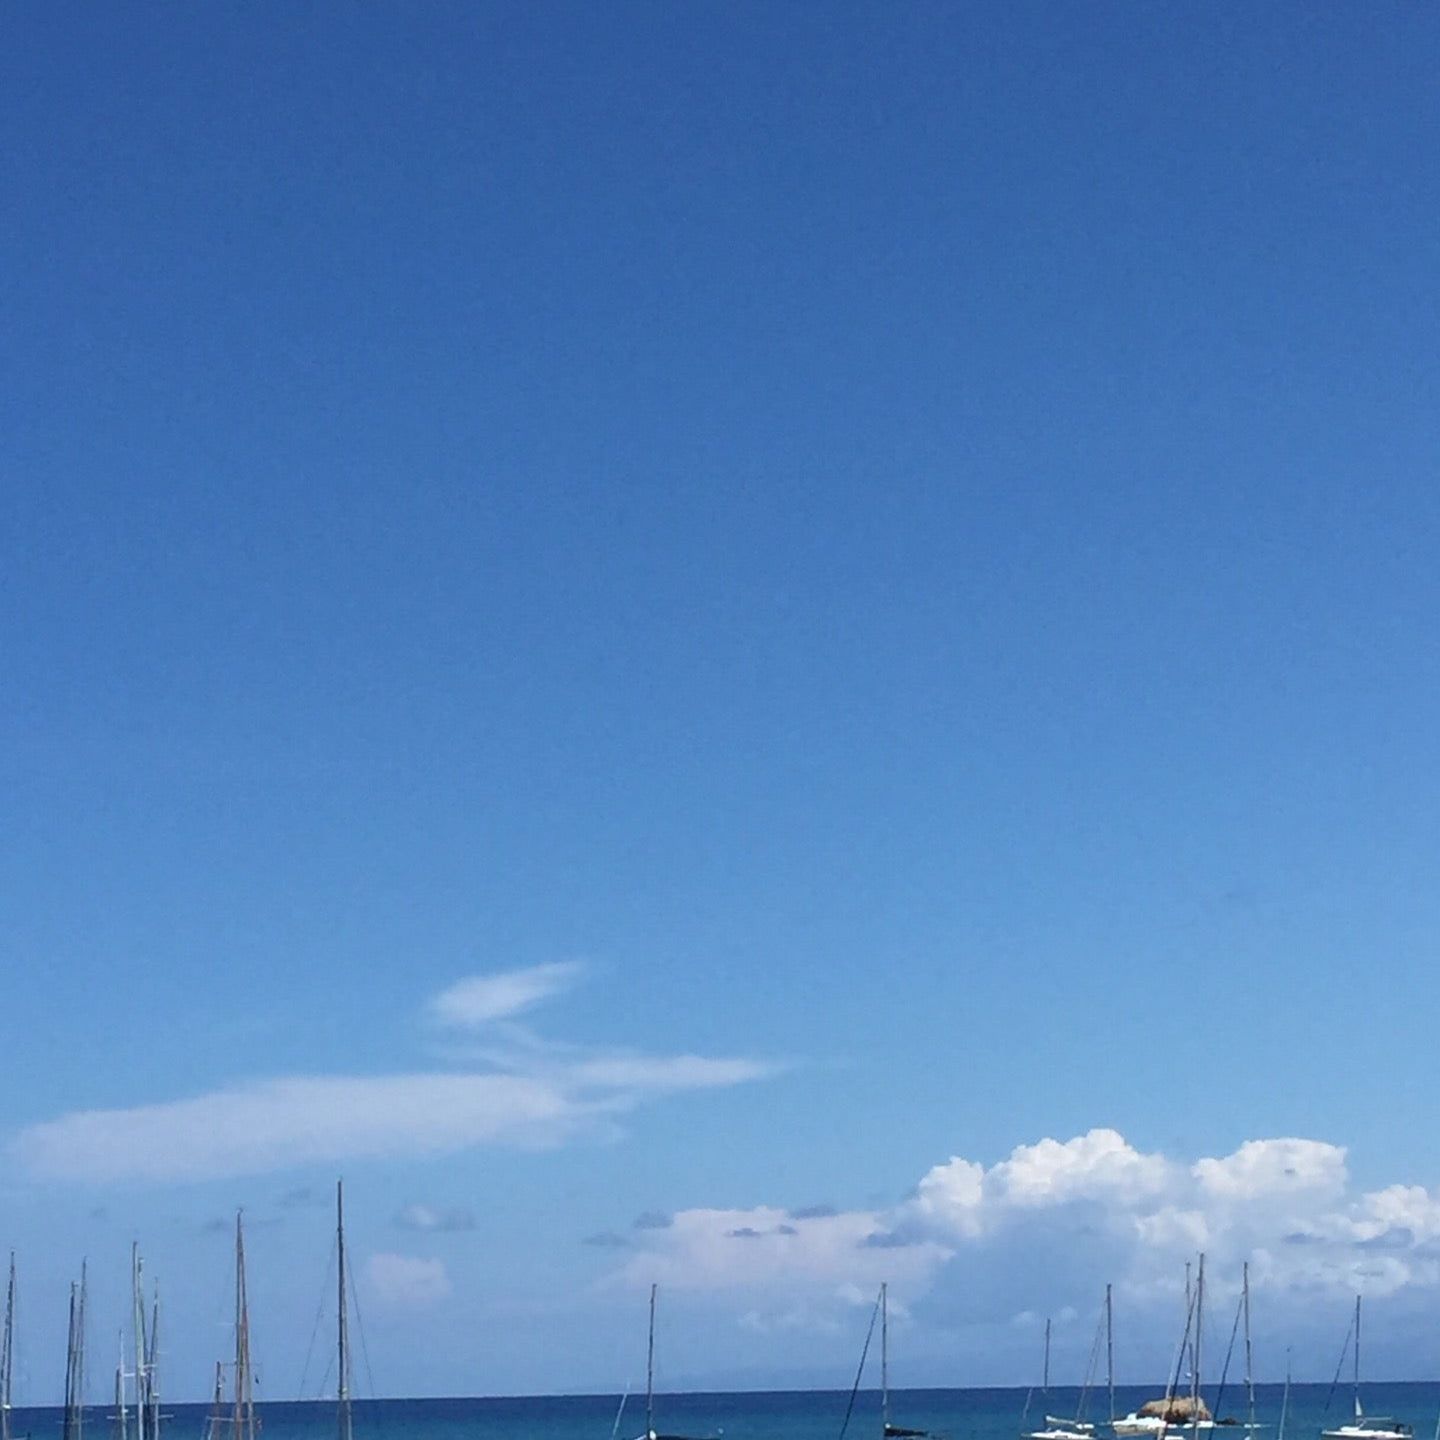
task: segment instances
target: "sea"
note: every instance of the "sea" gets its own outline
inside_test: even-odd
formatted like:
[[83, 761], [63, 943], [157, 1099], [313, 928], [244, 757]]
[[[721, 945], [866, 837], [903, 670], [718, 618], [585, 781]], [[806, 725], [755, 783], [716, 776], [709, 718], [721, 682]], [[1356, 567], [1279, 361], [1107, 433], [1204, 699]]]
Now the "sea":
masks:
[[[645, 1430], [643, 1397], [603, 1395], [541, 1397], [356, 1400], [353, 1409], [353, 1440], [633, 1440]], [[849, 1391], [806, 1391], [661, 1394], [655, 1399], [655, 1428], [660, 1435], [740, 1440], [880, 1440], [879, 1396], [869, 1390], [858, 1393], [846, 1424]], [[891, 1423], [930, 1432], [938, 1440], [1018, 1440], [1029, 1393], [1028, 1429], [1039, 1428], [1043, 1413], [1073, 1414], [1079, 1392], [1052, 1386], [1047, 1398], [1021, 1389], [920, 1389], [891, 1392]], [[1257, 1386], [1257, 1416], [1263, 1440], [1317, 1440], [1320, 1430], [1348, 1420], [1353, 1400], [1348, 1387], [1311, 1384], [1291, 1386], [1283, 1436], [1280, 1431], [1283, 1385]], [[1429, 1382], [1365, 1384], [1362, 1395], [1366, 1414], [1391, 1416], [1412, 1424], [1417, 1440], [1440, 1440], [1440, 1384]], [[335, 1402], [268, 1402], [257, 1406], [262, 1440], [337, 1440]], [[10, 1429], [16, 1440], [59, 1440], [61, 1416], [59, 1409], [14, 1409]], [[209, 1405], [167, 1405], [161, 1440], [203, 1440]], [[112, 1440], [116, 1430], [106, 1406], [89, 1410], [81, 1440]], [[1123, 1414], [1163, 1392], [1163, 1386], [1116, 1387], [1116, 1413]], [[1244, 1391], [1237, 1388], [1224, 1395], [1218, 1414], [1244, 1420]], [[1096, 1398], [1092, 1391], [1090, 1416], [1097, 1420]], [[1175, 1440], [1186, 1440], [1187, 1431], [1176, 1429]], [[1098, 1426], [1098, 1440], [1109, 1432]]]

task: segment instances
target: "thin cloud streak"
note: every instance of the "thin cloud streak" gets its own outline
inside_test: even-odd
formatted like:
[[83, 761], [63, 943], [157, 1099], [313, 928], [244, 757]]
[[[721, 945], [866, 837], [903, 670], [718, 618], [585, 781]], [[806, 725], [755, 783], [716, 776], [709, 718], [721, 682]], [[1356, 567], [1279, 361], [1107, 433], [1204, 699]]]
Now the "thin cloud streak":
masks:
[[706, 1089], [766, 1078], [773, 1067], [749, 1060], [717, 1060], [709, 1067], [681, 1066], [686, 1082], [668, 1071], [648, 1085], [640, 1075], [623, 1084], [599, 1083], [582, 1075], [418, 1074], [378, 1077], [330, 1077], [263, 1080], [174, 1102], [123, 1109], [75, 1112], [22, 1130], [10, 1147], [11, 1159], [32, 1179], [93, 1182], [197, 1180], [260, 1173], [311, 1163], [440, 1155], [491, 1143], [531, 1149], [553, 1147], [582, 1134], [614, 1133], [615, 1118], [654, 1098], [684, 1089]]
[[[268, 1172], [305, 1164], [438, 1155], [490, 1144], [545, 1149], [579, 1137], [615, 1135], [618, 1117], [662, 1096], [746, 1084], [776, 1074], [776, 1065], [748, 1058], [602, 1052], [539, 1042], [533, 1046], [506, 1046], [483, 1069], [454, 1073], [263, 1078], [175, 1101], [133, 1107], [76, 1111], [23, 1129], [9, 1145], [9, 1159], [30, 1179], [97, 1183], [199, 1180]], [[481, 1026], [526, 1007], [568, 985], [579, 969], [569, 962], [464, 981], [432, 1000], [426, 1010], [461, 1025]], [[420, 1223], [423, 1207], [411, 1207], [411, 1228], [437, 1228]]]

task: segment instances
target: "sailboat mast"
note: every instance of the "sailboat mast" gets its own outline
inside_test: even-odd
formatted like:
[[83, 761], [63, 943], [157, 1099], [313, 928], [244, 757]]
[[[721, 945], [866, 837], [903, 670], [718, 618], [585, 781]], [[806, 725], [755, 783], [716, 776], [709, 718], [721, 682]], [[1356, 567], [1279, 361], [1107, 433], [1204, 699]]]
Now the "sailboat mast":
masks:
[[253, 1391], [250, 1368], [248, 1321], [248, 1297], [245, 1272], [242, 1214], [237, 1210], [235, 1242], [236, 1287], [234, 1384], [234, 1411], [233, 1440], [253, 1440]]
[[150, 1440], [159, 1440], [160, 1430], [160, 1401], [158, 1371], [158, 1341], [160, 1308], [158, 1280], [154, 1285], [148, 1348], [146, 1354], [146, 1394], [149, 1410], [149, 1428]]
[[76, 1287], [72, 1281], [70, 1287], [64, 1405], [62, 1424], [62, 1440], [71, 1440], [73, 1421], [75, 1382]]
[[1253, 1436], [1256, 1426], [1252, 1344], [1250, 1314], [1250, 1298], [1248, 1274], [1248, 1260], [1242, 1267], [1242, 1301], [1245, 1354], [1245, 1379], [1247, 1399], [1247, 1415], [1248, 1429]]
[[1112, 1421], [1116, 1418], [1114, 1391], [1112, 1290], [1111, 1284], [1107, 1282], [1105, 1296], [1106, 1347], [1107, 1355], [1107, 1382], [1109, 1397], [1110, 1417]]
[[1198, 1259], [1195, 1299], [1195, 1331], [1193, 1357], [1194, 1363], [1192, 1389], [1192, 1396], [1194, 1403], [1192, 1414], [1192, 1430], [1197, 1430], [1200, 1418], [1204, 1283], [1204, 1253]]
[[[1186, 1260], [1185, 1265], [1185, 1299], [1187, 1314], [1187, 1327], [1193, 1315], [1194, 1300], [1192, 1282], [1192, 1262]], [[1194, 1360], [1193, 1353], [1193, 1344], [1187, 1336], [1185, 1344], [1185, 1362], [1193, 1377]]]
[[882, 1439], [889, 1429], [888, 1345], [888, 1284], [882, 1281], [881, 1290], [882, 1353]]
[[1357, 1293], [1355, 1305], [1355, 1315], [1354, 1326], [1355, 1332], [1354, 1357], [1354, 1413], [1357, 1418], [1362, 1415], [1359, 1386], [1360, 1382], [1361, 1317], [1361, 1296]]
[[207, 1440], [216, 1440], [220, 1432], [224, 1413], [223, 1376], [223, 1361], [217, 1360], [215, 1368], [215, 1381], [211, 1415]]
[[124, 1387], [124, 1339], [123, 1330], [119, 1334], [114, 1396], [115, 1412], [115, 1434], [118, 1440], [128, 1440], [128, 1417], [126, 1411]]
[[138, 1243], [132, 1243], [132, 1298], [135, 1364], [136, 1424], [137, 1440], [146, 1440], [145, 1375], [146, 1341], [142, 1285], [142, 1264], [138, 1251]]
[[653, 1385], [655, 1322], [657, 1287], [653, 1282], [650, 1288], [647, 1352], [646, 1405], [646, 1440], [654, 1440], [653, 1401]]
[[14, 1254], [12, 1250], [10, 1258], [3, 1339], [3, 1345], [0, 1349], [0, 1440], [10, 1440], [10, 1415], [12, 1396], [12, 1382], [14, 1335], [15, 1269]]
[[348, 1338], [346, 1263], [345, 1257], [343, 1219], [343, 1181], [337, 1181], [338, 1326], [338, 1440], [352, 1440], [352, 1427]]
[[1042, 1397], [1048, 1397], [1048, 1388], [1050, 1365], [1051, 1331], [1051, 1318], [1047, 1316], [1045, 1324], [1044, 1345], [1044, 1354], [1042, 1374]]
[[82, 1265], [76, 1327], [76, 1414], [74, 1432], [75, 1440], [80, 1440], [83, 1435], [85, 1382], [85, 1354], [86, 1308], [88, 1287], [87, 1262], [82, 1259]]

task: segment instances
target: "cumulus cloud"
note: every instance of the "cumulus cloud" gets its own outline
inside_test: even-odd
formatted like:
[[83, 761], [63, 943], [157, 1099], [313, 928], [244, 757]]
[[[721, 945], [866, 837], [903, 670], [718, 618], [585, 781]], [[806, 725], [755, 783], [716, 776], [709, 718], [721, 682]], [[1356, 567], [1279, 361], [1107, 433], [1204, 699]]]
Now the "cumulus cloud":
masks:
[[1326, 1142], [1290, 1137], [1249, 1140], [1227, 1155], [1186, 1159], [1140, 1150], [1111, 1128], [1022, 1145], [992, 1165], [956, 1155], [925, 1172], [904, 1201], [876, 1210], [693, 1209], [676, 1212], [668, 1229], [636, 1235], [637, 1251], [615, 1275], [618, 1281], [732, 1295], [752, 1328], [783, 1328], [783, 1317], [810, 1316], [820, 1330], [854, 1304], [869, 1303], [879, 1280], [889, 1280], [897, 1314], [919, 1301], [955, 1323], [1011, 1323], [1018, 1312], [1061, 1314], [1073, 1304], [1087, 1313], [1108, 1280], [1131, 1314], [1173, 1315], [1185, 1260], [1204, 1248], [1215, 1302], [1234, 1304], [1242, 1259], [1251, 1263], [1252, 1286], [1261, 1297], [1343, 1301], [1358, 1290], [1379, 1297], [1409, 1288], [1440, 1289], [1440, 1193], [1407, 1184], [1357, 1194], [1350, 1183], [1344, 1148]]
[[[641, 1054], [516, 1041], [511, 1034], [496, 1052], [470, 1062], [464, 1073], [430, 1072], [368, 1076], [307, 1076], [257, 1079], [183, 1099], [126, 1108], [77, 1111], [23, 1129], [9, 1144], [9, 1158], [30, 1178], [103, 1183], [122, 1181], [187, 1181], [266, 1172], [304, 1164], [441, 1155], [484, 1145], [548, 1148], [581, 1135], [614, 1135], [621, 1116], [651, 1101], [689, 1091], [711, 1090], [761, 1079], [776, 1073], [776, 1065], [747, 1058]], [[578, 967], [567, 963], [471, 978], [433, 998], [427, 1012], [442, 1023], [475, 1029], [517, 1013], [571, 983]], [[400, 1223], [414, 1229], [465, 1229], [454, 1212], [444, 1216], [420, 1206], [403, 1213]], [[294, 1191], [289, 1203], [302, 1203], [308, 1192]]]
[[399, 1309], [424, 1309], [439, 1303], [451, 1293], [451, 1284], [442, 1261], [391, 1253], [380, 1253], [370, 1257], [363, 1271], [369, 1287], [382, 1305]]
[[429, 1003], [428, 1012], [434, 1022], [446, 1027], [474, 1029], [520, 1014], [572, 986], [582, 971], [578, 961], [548, 962], [527, 968], [468, 977], [457, 982], [435, 996]]

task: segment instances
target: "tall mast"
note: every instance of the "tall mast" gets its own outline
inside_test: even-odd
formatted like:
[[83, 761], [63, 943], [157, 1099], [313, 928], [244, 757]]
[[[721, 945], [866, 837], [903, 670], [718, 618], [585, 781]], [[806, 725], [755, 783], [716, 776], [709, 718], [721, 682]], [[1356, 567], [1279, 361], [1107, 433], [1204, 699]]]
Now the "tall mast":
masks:
[[1112, 1285], [1107, 1282], [1105, 1296], [1106, 1347], [1107, 1355], [1107, 1378], [1111, 1421], [1115, 1418], [1113, 1344]]
[[1361, 1318], [1361, 1296], [1357, 1293], [1355, 1305], [1355, 1315], [1354, 1324], [1355, 1334], [1354, 1357], [1354, 1414], [1358, 1419], [1362, 1414], [1359, 1388], [1360, 1378]]
[[348, 1342], [347, 1287], [343, 1219], [343, 1181], [337, 1181], [338, 1326], [338, 1440], [352, 1440], [352, 1422], [350, 1388], [350, 1368]]
[[115, 1432], [116, 1440], [128, 1440], [128, 1419], [125, 1402], [124, 1379], [124, 1358], [125, 1348], [123, 1330], [119, 1334], [114, 1396], [115, 1412]]
[[76, 1326], [76, 1414], [74, 1432], [75, 1440], [80, 1440], [83, 1435], [85, 1383], [85, 1337], [88, 1282], [87, 1277], [87, 1262], [82, 1259], [82, 1265]]
[[1051, 1332], [1051, 1318], [1047, 1316], [1045, 1324], [1044, 1343], [1044, 1355], [1042, 1375], [1042, 1396], [1048, 1397], [1048, 1386], [1050, 1362]]
[[1248, 1260], [1242, 1267], [1242, 1299], [1245, 1353], [1245, 1379], [1247, 1398], [1247, 1415], [1248, 1429], [1252, 1437], [1256, 1427], [1252, 1345], [1250, 1315], [1250, 1300], [1248, 1276]]
[[149, 1409], [149, 1428], [150, 1440], [160, 1440], [160, 1401], [158, 1371], [158, 1343], [160, 1306], [158, 1280], [153, 1291], [150, 1331], [147, 1353], [147, 1374], [146, 1393]]
[[3, 1340], [3, 1344], [0, 1348], [0, 1440], [10, 1440], [10, 1412], [11, 1408], [14, 1337], [15, 1267], [14, 1254], [12, 1250], [10, 1258]]
[[146, 1440], [145, 1375], [146, 1343], [145, 1322], [142, 1289], [142, 1264], [138, 1251], [138, 1243], [132, 1243], [132, 1302], [135, 1360], [136, 1428], [137, 1440]]
[[646, 1411], [646, 1440], [654, 1440], [653, 1407], [653, 1386], [655, 1319], [657, 1287], [653, 1282], [650, 1288], [649, 1307], [649, 1320], [647, 1352]]
[[882, 1350], [882, 1439], [889, 1430], [888, 1358], [888, 1284], [882, 1281], [881, 1290]]
[[215, 1370], [215, 1381], [211, 1415], [206, 1440], [216, 1440], [220, 1432], [224, 1408], [223, 1386], [224, 1382], [223, 1369], [223, 1362], [217, 1360]]
[[[1188, 1259], [1185, 1263], [1185, 1298], [1187, 1314], [1187, 1327], [1190, 1322], [1193, 1312], [1192, 1263]], [[1193, 1346], [1187, 1335], [1185, 1346], [1185, 1362], [1193, 1374]]]
[[1201, 1370], [1203, 1327], [1204, 1273], [1204, 1254], [1200, 1253], [1198, 1261], [1195, 1297], [1195, 1328], [1193, 1358], [1194, 1363], [1192, 1389], [1193, 1406], [1192, 1413], [1192, 1430], [1197, 1431], [1200, 1417], [1201, 1391]]
[[248, 1316], [248, 1297], [245, 1274], [243, 1233], [241, 1212], [237, 1211], [235, 1241], [236, 1287], [235, 1334], [235, 1383], [233, 1440], [254, 1440], [253, 1389], [250, 1367]]
[[75, 1349], [77, 1296], [75, 1283], [71, 1281], [70, 1290], [63, 1420], [62, 1425], [62, 1440], [72, 1440], [75, 1381]]

